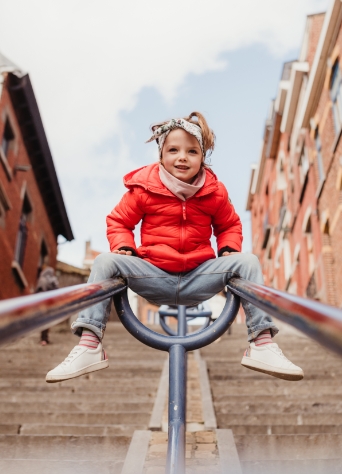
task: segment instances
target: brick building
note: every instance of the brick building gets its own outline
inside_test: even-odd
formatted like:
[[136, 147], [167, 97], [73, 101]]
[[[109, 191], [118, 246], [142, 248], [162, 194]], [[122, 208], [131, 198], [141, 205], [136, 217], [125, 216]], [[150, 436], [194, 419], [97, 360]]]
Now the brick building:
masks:
[[342, 6], [341, 0], [332, 0], [327, 12], [308, 16], [303, 39], [298, 59], [284, 64], [276, 98], [271, 103], [269, 115], [266, 121], [259, 163], [252, 168], [247, 204], [247, 210], [251, 211], [253, 252], [261, 259], [266, 284], [296, 294], [312, 298], [341, 307], [342, 303], [342, 152]]
[[60, 235], [71, 241], [73, 236], [60, 189], [48, 143], [29, 76], [22, 71], [14, 64], [0, 53], [0, 299], [28, 294], [34, 291], [39, 270], [44, 259], [52, 266], [56, 266], [57, 238]]

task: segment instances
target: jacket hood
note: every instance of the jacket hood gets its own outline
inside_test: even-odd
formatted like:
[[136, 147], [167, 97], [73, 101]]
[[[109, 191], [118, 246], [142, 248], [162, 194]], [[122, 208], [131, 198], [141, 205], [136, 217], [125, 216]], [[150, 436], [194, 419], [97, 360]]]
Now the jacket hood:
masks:
[[[125, 186], [129, 189], [135, 186], [140, 186], [149, 191], [159, 194], [174, 196], [172, 192], [167, 189], [161, 181], [159, 177], [159, 162], [157, 162], [133, 171], [124, 176], [123, 181]], [[196, 197], [214, 192], [218, 189], [218, 180], [215, 174], [210, 169], [205, 169], [206, 173], [206, 178], [203, 187], [196, 193]]]

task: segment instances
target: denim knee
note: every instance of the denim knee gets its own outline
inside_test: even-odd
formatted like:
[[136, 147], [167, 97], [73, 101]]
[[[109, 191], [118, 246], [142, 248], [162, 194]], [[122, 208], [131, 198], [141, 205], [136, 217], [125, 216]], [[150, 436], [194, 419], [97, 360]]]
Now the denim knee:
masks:
[[106, 265], [108, 262], [108, 255], [112, 255], [113, 254], [105, 253], [100, 253], [95, 259], [93, 265], [100, 266]]
[[252, 267], [258, 267], [260, 266], [260, 262], [258, 258], [255, 254], [249, 253], [246, 253], [242, 254], [246, 264]]

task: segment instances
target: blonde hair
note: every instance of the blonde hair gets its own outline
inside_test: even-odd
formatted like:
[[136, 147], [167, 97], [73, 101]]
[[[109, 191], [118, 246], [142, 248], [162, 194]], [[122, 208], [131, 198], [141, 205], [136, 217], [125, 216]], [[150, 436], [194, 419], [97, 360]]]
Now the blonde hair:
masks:
[[[214, 132], [210, 129], [206, 120], [204, 116], [199, 112], [195, 111], [190, 113], [188, 117], [183, 117], [183, 119], [200, 127], [202, 133], [204, 153], [203, 161], [204, 167], [209, 165], [205, 163], [205, 159], [209, 157], [213, 151], [215, 146], [215, 142], [216, 138]], [[165, 122], [158, 123], [151, 126], [152, 133], [157, 129], [170, 121], [163, 121]], [[196, 120], [192, 119], [196, 116]]]

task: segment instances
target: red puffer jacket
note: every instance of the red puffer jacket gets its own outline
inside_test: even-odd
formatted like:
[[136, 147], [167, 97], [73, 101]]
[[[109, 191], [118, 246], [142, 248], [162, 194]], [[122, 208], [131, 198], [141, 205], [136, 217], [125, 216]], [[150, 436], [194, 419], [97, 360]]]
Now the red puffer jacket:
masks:
[[[215, 258], [215, 254], [211, 246], [210, 239], [213, 228], [217, 241], [218, 251], [226, 246], [241, 252], [242, 234], [242, 229], [240, 220], [229, 200], [227, 191], [223, 184], [219, 182], [212, 171], [206, 169], [206, 178], [204, 186], [192, 197], [183, 202], [169, 191], [160, 181], [158, 162], [127, 174], [124, 178], [124, 184], [129, 189], [120, 202], [107, 217], [107, 234], [111, 251], [124, 247], [129, 247], [135, 250], [138, 256], [148, 261], [154, 265], [168, 272], [184, 272], [192, 270], [209, 259]], [[133, 230], [142, 219], [141, 232], [141, 245], [137, 250], [135, 244]]]

